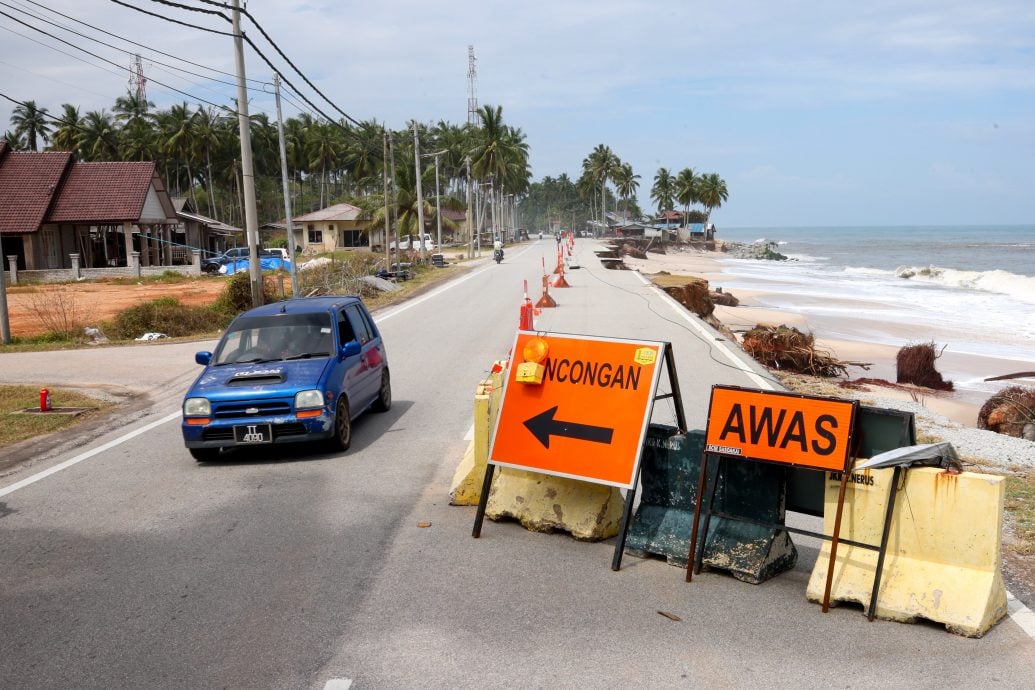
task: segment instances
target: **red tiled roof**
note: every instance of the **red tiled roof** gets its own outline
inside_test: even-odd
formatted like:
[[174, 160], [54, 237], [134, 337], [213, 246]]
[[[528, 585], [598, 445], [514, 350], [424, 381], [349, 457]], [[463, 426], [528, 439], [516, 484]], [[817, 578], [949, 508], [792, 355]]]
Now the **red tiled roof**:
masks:
[[155, 162], [105, 162], [101, 163], [76, 163], [69, 172], [46, 218], [46, 222], [111, 222], [134, 221], [139, 220], [155, 171]]
[[22, 152], [8, 151], [0, 162], [0, 232], [15, 233], [29, 233], [38, 230], [64, 173], [71, 163], [72, 155], [67, 152]]

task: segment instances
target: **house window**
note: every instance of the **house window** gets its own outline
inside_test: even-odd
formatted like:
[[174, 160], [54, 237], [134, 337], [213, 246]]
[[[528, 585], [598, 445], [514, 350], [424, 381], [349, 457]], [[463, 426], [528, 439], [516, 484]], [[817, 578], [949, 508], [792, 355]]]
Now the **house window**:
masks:
[[309, 243], [319, 244], [323, 244], [322, 234], [322, 230], [316, 230], [314, 225], [311, 224], [307, 226], [308, 238]]

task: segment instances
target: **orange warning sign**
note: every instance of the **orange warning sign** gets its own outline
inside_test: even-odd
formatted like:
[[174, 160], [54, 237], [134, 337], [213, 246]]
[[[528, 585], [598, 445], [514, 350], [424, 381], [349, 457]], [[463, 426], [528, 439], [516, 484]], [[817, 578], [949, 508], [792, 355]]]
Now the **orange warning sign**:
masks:
[[843, 471], [847, 465], [853, 419], [857, 402], [760, 391], [731, 387], [713, 386], [706, 435], [706, 452], [730, 456], [740, 456], [826, 470]]
[[[632, 487], [661, 369], [665, 343], [551, 334], [539, 334], [548, 346], [541, 383], [525, 383], [517, 378], [517, 363], [509, 367], [489, 460], [495, 464], [596, 482], [621, 487]], [[512, 353], [520, 355], [529, 341], [537, 337], [536, 333], [519, 331]]]

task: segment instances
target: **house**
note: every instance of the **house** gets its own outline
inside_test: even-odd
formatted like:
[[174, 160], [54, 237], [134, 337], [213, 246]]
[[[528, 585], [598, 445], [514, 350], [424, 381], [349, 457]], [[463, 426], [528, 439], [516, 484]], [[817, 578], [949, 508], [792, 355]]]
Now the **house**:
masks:
[[50, 270], [77, 267], [128, 267], [137, 255], [138, 266], [174, 265], [172, 234], [177, 226], [175, 209], [153, 162], [120, 162], [88, 163], [76, 162], [70, 152], [13, 152], [4, 140], [0, 140], [0, 239], [3, 256], [16, 256], [14, 267], [23, 270]]
[[[188, 198], [173, 196], [172, 201], [176, 214], [178, 225], [174, 235], [174, 258], [178, 254], [186, 255], [192, 249], [199, 249], [204, 257], [222, 254], [226, 249], [246, 244], [245, 233], [243, 229], [228, 225], [222, 222], [197, 213]], [[189, 259], [182, 263], [190, 263]]]
[[347, 203], [340, 203], [306, 214], [292, 218], [295, 238], [295, 246], [301, 247], [303, 251], [328, 252], [341, 248], [368, 247], [370, 243], [367, 226], [362, 209]]

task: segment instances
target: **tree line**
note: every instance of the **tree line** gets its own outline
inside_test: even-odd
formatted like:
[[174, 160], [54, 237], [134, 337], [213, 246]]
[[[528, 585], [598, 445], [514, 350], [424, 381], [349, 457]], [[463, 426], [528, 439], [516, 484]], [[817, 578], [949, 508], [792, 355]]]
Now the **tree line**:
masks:
[[[30, 100], [15, 107], [10, 118], [11, 130], [3, 135], [15, 150], [69, 150], [81, 161], [155, 161], [172, 195], [189, 197], [198, 211], [233, 225], [244, 225], [238, 117], [234, 113], [182, 103], [157, 111], [153, 103], [130, 92], [115, 101], [110, 113], [105, 109], [82, 113], [76, 105], [64, 103], [57, 117]], [[383, 173], [386, 160], [394, 184], [389, 193], [389, 212], [401, 233], [416, 232], [416, 176], [412, 129], [389, 131], [372, 119], [358, 124], [343, 120], [331, 123], [302, 113], [283, 122], [293, 213], [302, 214], [336, 203], [350, 202], [370, 212], [373, 222], [383, 222], [385, 210]], [[469, 159], [472, 179], [497, 194], [526, 195], [531, 181], [526, 134], [519, 128], [505, 123], [500, 106], [483, 105], [478, 112], [479, 124], [416, 123], [420, 143], [422, 190], [434, 190], [437, 157], [443, 208], [463, 209]], [[277, 124], [261, 113], [249, 117], [259, 223], [278, 221], [284, 212]], [[425, 217], [435, 220], [434, 191], [425, 197]]]
[[[65, 102], [56, 117], [31, 100], [15, 106], [10, 119], [11, 129], [4, 136], [15, 150], [71, 150], [82, 161], [155, 161], [172, 195], [189, 197], [197, 211], [232, 225], [244, 225], [238, 119], [234, 113], [184, 102], [158, 111], [151, 102], [130, 92], [116, 100], [110, 112], [104, 109], [81, 113], [79, 107]], [[436, 158], [440, 180], [440, 207], [453, 210], [465, 210], [468, 159], [472, 179], [480, 189], [499, 195], [513, 195], [518, 200], [519, 224], [531, 229], [547, 229], [554, 220], [564, 227], [606, 222], [608, 211], [623, 211], [630, 219], [644, 216], [637, 200], [641, 177], [606, 144], [597, 145], [583, 160], [579, 179], [573, 181], [565, 174], [532, 183], [525, 132], [504, 122], [501, 106], [484, 105], [478, 111], [478, 124], [416, 123], [422, 155], [421, 190], [434, 189]], [[416, 183], [412, 129], [389, 131], [377, 122], [325, 121], [304, 113], [285, 119], [284, 128], [293, 212], [300, 215], [344, 200], [366, 210], [373, 225], [382, 225], [386, 211], [400, 234], [417, 232]], [[727, 183], [716, 173], [703, 174], [686, 167], [674, 176], [664, 166], [656, 172], [650, 194], [659, 214], [681, 205], [684, 222], [702, 222], [728, 199]], [[277, 125], [260, 112], [250, 118], [259, 224], [282, 219], [284, 209]], [[435, 220], [434, 194], [424, 194], [424, 217]], [[386, 205], [382, 175], [387, 161], [393, 182]], [[695, 203], [706, 209], [702, 212], [690, 209]]]

